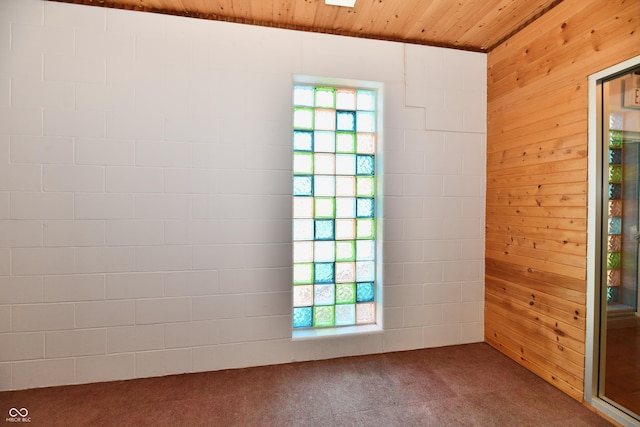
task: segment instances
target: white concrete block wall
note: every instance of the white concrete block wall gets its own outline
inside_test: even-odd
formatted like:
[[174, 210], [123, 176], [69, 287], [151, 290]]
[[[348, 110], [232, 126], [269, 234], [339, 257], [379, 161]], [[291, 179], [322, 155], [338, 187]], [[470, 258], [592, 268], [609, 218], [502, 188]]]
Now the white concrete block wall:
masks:
[[[0, 390], [133, 378], [475, 342], [483, 340], [483, 262], [485, 167], [486, 60], [484, 54], [290, 31], [35, 0], [0, 0]], [[291, 341], [291, 180], [291, 89], [293, 73], [384, 82], [383, 218], [384, 232], [384, 331], [380, 333]]]

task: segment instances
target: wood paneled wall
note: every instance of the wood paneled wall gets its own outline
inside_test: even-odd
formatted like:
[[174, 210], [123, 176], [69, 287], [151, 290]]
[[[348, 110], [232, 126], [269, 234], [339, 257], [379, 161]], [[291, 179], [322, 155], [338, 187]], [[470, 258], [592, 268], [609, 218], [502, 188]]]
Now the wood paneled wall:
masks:
[[588, 76], [640, 53], [640, 0], [565, 0], [546, 14], [488, 54], [488, 109], [485, 310], [485, 338], [487, 342], [579, 401], [583, 398], [585, 348], [587, 207], [588, 107]]

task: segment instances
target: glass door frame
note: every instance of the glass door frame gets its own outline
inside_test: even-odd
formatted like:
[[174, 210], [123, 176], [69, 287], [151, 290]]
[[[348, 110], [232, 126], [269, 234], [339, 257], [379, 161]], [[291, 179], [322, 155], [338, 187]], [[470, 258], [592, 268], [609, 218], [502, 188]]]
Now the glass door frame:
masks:
[[601, 317], [606, 315], [606, 304], [601, 304], [602, 298], [606, 298], [601, 289], [602, 276], [601, 257], [604, 233], [602, 213], [603, 181], [602, 170], [603, 158], [602, 154], [603, 132], [600, 116], [602, 112], [602, 97], [601, 82], [640, 66], [640, 55], [589, 76], [588, 97], [589, 101], [588, 110], [588, 203], [587, 274], [587, 313], [585, 362], [584, 400], [599, 411], [625, 426], [638, 426], [638, 421], [606, 400], [598, 397], [598, 384], [601, 367], [605, 360], [601, 351], [603, 336], [600, 332]]

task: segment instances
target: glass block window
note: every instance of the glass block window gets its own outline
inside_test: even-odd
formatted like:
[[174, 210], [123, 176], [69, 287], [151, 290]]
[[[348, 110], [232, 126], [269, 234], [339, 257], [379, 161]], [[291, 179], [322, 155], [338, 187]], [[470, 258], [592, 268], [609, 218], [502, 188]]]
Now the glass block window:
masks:
[[623, 194], [623, 143], [622, 132], [617, 130], [610, 130], [609, 135], [609, 144], [608, 152], [609, 156], [608, 167], [608, 189], [607, 196], [608, 200], [607, 213], [607, 257], [606, 261], [607, 273], [607, 303], [614, 303], [619, 302], [619, 292], [621, 281], [622, 238]]
[[293, 329], [351, 326], [376, 323], [376, 114], [376, 90], [296, 84], [293, 89]]

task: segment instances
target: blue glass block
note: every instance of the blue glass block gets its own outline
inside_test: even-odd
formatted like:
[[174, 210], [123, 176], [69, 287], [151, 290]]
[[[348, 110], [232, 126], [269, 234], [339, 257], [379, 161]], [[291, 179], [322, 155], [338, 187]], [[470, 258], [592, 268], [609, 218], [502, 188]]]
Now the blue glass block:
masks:
[[608, 218], [608, 234], [616, 235], [621, 233], [622, 219], [620, 218]]
[[622, 198], [622, 185], [620, 184], [609, 184], [608, 193], [608, 198], [612, 200], [618, 200]]
[[374, 261], [356, 261], [356, 282], [373, 282], [375, 278], [375, 265]]
[[299, 106], [303, 106], [314, 107], [314, 86], [294, 86], [293, 91], [293, 104]]
[[357, 175], [374, 175], [375, 166], [374, 156], [370, 155], [357, 155], [357, 159], [356, 172]]
[[294, 307], [293, 310], [293, 328], [298, 328], [313, 327], [313, 307]]
[[295, 130], [293, 136], [293, 149], [296, 151], [313, 151], [313, 132], [309, 131]]
[[313, 196], [313, 176], [293, 176], [293, 196]]
[[619, 288], [617, 287], [608, 287], [607, 290], [607, 302], [610, 303], [614, 303], [619, 302]]
[[357, 110], [367, 110], [371, 111], [375, 109], [375, 91], [371, 90], [357, 90]]
[[327, 220], [315, 220], [315, 240], [334, 240], [335, 236], [335, 229], [334, 220], [325, 219]]
[[355, 304], [347, 304], [343, 305], [335, 305], [335, 322], [336, 326], [341, 326], [354, 325], [356, 322], [356, 313]]
[[356, 116], [356, 132], [375, 132], [375, 113], [366, 111], [357, 111]]
[[370, 198], [358, 198], [357, 200], [356, 209], [357, 217], [362, 218], [374, 218], [374, 199]]
[[370, 282], [366, 283], [357, 283], [356, 296], [356, 302], [374, 302], [374, 283]]
[[351, 111], [337, 111], [336, 118], [336, 129], [339, 131], [355, 131], [356, 117], [355, 112]]
[[622, 164], [622, 149], [609, 149], [609, 163], [612, 164]]
[[315, 284], [330, 284], [334, 283], [335, 272], [334, 263], [315, 263], [314, 269], [315, 273]]
[[331, 305], [335, 304], [335, 285], [331, 284], [325, 284], [321, 285], [314, 285], [314, 305]]

